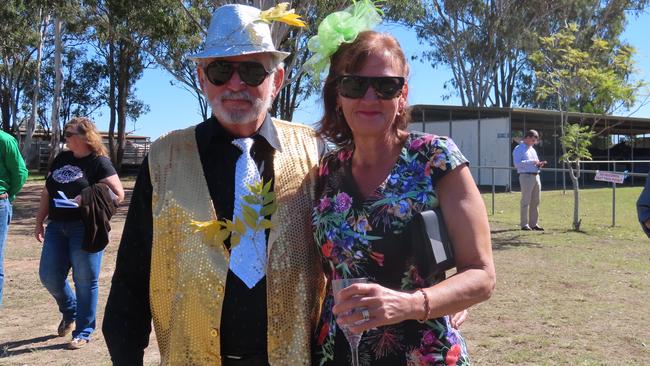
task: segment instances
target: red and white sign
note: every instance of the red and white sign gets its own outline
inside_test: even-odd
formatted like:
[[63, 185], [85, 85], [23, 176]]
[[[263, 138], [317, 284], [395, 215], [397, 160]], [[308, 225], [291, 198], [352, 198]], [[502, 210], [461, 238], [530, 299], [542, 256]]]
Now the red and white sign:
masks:
[[598, 171], [600, 170], [596, 171], [595, 180], [598, 181], [612, 182], [613, 183], [622, 184], [624, 180], [625, 176], [625, 174], [621, 173], [605, 171]]

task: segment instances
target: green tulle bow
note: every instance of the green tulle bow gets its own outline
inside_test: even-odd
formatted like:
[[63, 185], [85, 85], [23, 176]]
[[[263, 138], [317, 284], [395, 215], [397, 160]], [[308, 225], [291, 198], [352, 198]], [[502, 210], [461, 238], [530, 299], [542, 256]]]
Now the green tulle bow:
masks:
[[311, 74], [313, 82], [317, 84], [320, 83], [320, 78], [323, 71], [330, 67], [330, 58], [338, 49], [342, 43], [350, 43], [354, 41], [360, 32], [371, 29], [381, 22], [383, 13], [371, 0], [361, 0], [356, 2], [344, 10], [332, 13], [325, 18], [319, 26], [317, 34], [309, 39], [308, 44], [308, 48], [313, 54], [306, 62], [303, 66], [305, 70]]

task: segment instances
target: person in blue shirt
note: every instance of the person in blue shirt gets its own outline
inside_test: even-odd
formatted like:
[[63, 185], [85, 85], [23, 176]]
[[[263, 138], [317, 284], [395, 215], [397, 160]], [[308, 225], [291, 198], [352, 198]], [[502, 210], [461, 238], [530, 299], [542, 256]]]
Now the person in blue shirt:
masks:
[[541, 231], [545, 230], [538, 224], [538, 211], [541, 195], [541, 184], [539, 174], [541, 168], [548, 162], [539, 160], [537, 153], [533, 146], [539, 141], [539, 133], [535, 130], [528, 130], [520, 144], [516, 146], [513, 152], [513, 162], [519, 175], [519, 181], [521, 190], [520, 213], [520, 225], [522, 230], [530, 231], [533, 230]]
[[637, 210], [638, 218], [642, 228], [647, 236], [650, 237], [650, 171], [646, 180], [646, 184], [639, 197], [636, 204], [637, 206]]

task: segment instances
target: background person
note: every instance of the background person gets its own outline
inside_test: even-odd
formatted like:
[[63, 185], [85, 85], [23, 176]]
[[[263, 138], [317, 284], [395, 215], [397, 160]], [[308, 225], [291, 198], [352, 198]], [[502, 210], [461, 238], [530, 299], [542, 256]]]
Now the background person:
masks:
[[541, 183], [539, 175], [540, 169], [546, 165], [547, 161], [540, 161], [536, 151], [533, 146], [539, 141], [539, 133], [535, 130], [528, 130], [521, 143], [514, 148], [513, 153], [513, 161], [519, 175], [519, 180], [521, 192], [520, 209], [520, 224], [521, 230], [529, 231], [533, 230], [541, 231], [545, 230], [538, 224], [538, 219], [539, 215], [538, 210], [541, 198]]
[[[467, 167], [467, 161], [451, 139], [430, 135], [411, 134], [407, 132], [408, 63], [399, 44], [392, 36], [372, 31], [360, 32], [353, 42], [341, 45], [331, 57], [331, 66], [323, 89], [324, 115], [318, 131], [335, 144], [337, 149], [326, 155], [321, 162], [318, 193], [320, 200], [313, 213], [315, 236], [325, 261], [325, 272], [329, 282], [337, 278], [367, 277], [371, 283], [353, 285], [339, 292], [336, 306], [329, 283], [314, 341], [314, 365], [341, 365], [349, 362], [349, 346], [338, 325], [348, 325], [353, 332], [364, 332], [359, 349], [360, 358], [369, 365], [420, 365], [442, 360], [447, 364], [469, 364], [467, 350], [460, 333], [452, 327], [448, 315], [490, 298], [495, 282], [489, 227], [484, 204]], [[446, 280], [442, 274], [425, 280], [419, 274], [414, 253], [409, 243], [407, 226], [415, 213], [439, 205], [444, 213], [456, 256], [458, 273]], [[346, 316], [347, 311], [361, 308], [366, 310]]]
[[650, 171], [646, 179], [646, 183], [636, 203], [637, 209], [638, 219], [644, 232], [650, 238]]
[[[83, 250], [85, 225], [81, 218], [81, 208], [57, 207], [53, 198], [61, 198], [59, 191], [79, 204], [84, 204], [80, 200], [80, 195], [83, 189], [99, 182], [106, 184], [117, 196], [118, 203], [124, 199], [124, 191], [118, 176], [108, 157], [100, 135], [92, 121], [84, 117], [75, 117], [64, 126], [64, 133], [67, 149], [56, 156], [48, 173], [36, 217], [35, 238], [43, 244], [39, 269], [39, 275], [42, 283], [54, 298], [62, 315], [57, 331], [59, 336], [64, 336], [72, 331], [72, 338], [68, 348], [75, 349], [85, 347], [96, 327], [96, 311], [98, 296], [98, 282], [103, 251], [92, 253]], [[75, 290], [74, 293], [67, 279], [71, 268]], [[45, 231], [43, 222], [46, 218], [50, 220]]]
[[20, 153], [16, 139], [12, 136], [4, 131], [0, 130], [0, 306], [2, 305], [3, 297], [4, 269], [4, 259], [5, 245], [9, 227], [12, 216], [12, 204], [16, 195], [22, 188], [27, 178], [28, 174], [24, 161]]

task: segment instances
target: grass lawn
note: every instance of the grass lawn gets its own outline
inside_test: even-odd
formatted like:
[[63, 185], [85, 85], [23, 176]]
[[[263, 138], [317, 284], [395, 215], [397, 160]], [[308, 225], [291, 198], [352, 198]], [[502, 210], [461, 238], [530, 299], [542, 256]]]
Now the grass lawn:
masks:
[[[617, 227], [611, 227], [611, 189], [581, 190], [582, 232], [572, 232], [573, 192], [543, 191], [540, 212], [540, 224], [545, 227], [546, 232], [527, 232], [519, 230], [519, 192], [496, 194], [495, 215], [490, 217], [493, 234], [493, 245], [497, 276], [497, 288], [491, 300], [470, 309], [470, 319], [462, 328], [468, 342], [474, 363], [478, 365], [650, 365], [650, 240], [642, 232], [636, 217], [635, 202], [642, 188], [618, 188], [617, 193]], [[491, 195], [487, 194], [483, 196], [489, 211], [491, 207]]]
[[[646, 238], [636, 220], [635, 203], [641, 188], [622, 188], [617, 191], [618, 207], [618, 226], [611, 228], [611, 189], [583, 190], [582, 195], [582, 233], [571, 232], [572, 210], [572, 196], [570, 192], [543, 192], [540, 218], [546, 232], [524, 232], [519, 229], [519, 193], [503, 193], [497, 195], [495, 216], [490, 216], [493, 235], [494, 258], [497, 271], [497, 287], [491, 299], [470, 309], [470, 316], [461, 329], [467, 341], [473, 365], [650, 365], [650, 239]], [[29, 365], [109, 365], [110, 361], [100, 327], [86, 349], [75, 351], [66, 350], [67, 338], [56, 337], [55, 330], [60, 318], [53, 300], [40, 283], [38, 272], [40, 245], [33, 238], [34, 216], [43, 182], [28, 183], [15, 202], [5, 259], [5, 293], [3, 306], [0, 310], [0, 365], [14, 366]], [[123, 204], [112, 221], [111, 243], [105, 250], [99, 286], [98, 327], [102, 322], [105, 305], [127, 207]], [[160, 364], [154, 333], [145, 354], [145, 365]], [[132, 178], [122, 179], [129, 194], [134, 182]], [[491, 207], [489, 193], [485, 197], [487, 208]]]

